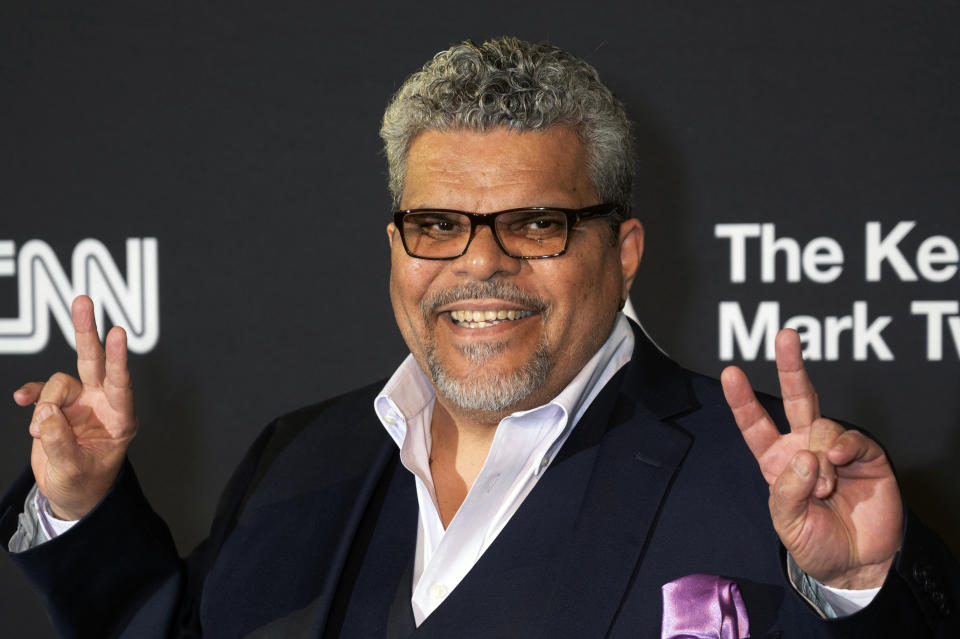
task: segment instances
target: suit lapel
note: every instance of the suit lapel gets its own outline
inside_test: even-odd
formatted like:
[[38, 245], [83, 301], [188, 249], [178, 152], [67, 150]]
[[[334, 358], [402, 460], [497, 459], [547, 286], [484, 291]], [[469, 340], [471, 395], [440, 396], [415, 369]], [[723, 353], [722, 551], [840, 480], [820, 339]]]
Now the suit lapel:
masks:
[[647, 340], [639, 328], [635, 327], [636, 344], [633, 357], [626, 370], [612, 410], [589, 411], [577, 429], [589, 430], [596, 427], [596, 420], [603, 420], [608, 428], [600, 443], [596, 459], [551, 604], [551, 616], [543, 637], [598, 637], [607, 635], [622, 600], [641, 561], [660, 508], [679, 466], [693, 440], [687, 432], [669, 423], [669, 419], [695, 408], [683, 371]]
[[[316, 600], [309, 605], [315, 610], [313, 631], [309, 636], [320, 637], [324, 631], [332, 603], [340, 581], [344, 566], [354, 541], [355, 535], [373, 494], [377, 487], [390, 459], [397, 454], [396, 445], [388, 438], [384, 438], [384, 442], [380, 447], [367, 470], [362, 486], [358, 493], [348, 516], [345, 518], [339, 543], [335, 551], [330, 570], [324, 577]], [[290, 637], [299, 637], [304, 635], [297, 634]]]
[[336, 511], [325, 510], [326, 502], [317, 502], [315, 511], [328, 519], [330, 526], [339, 527], [338, 543], [332, 554], [328, 570], [318, 574], [319, 580], [314, 591], [314, 596], [304, 605], [244, 635], [244, 639], [299, 639], [303, 637], [322, 637], [348, 556], [364, 514], [391, 457], [396, 454], [396, 447], [389, 438], [384, 438], [384, 443], [371, 455], [359, 489], [348, 512], [336, 522]]

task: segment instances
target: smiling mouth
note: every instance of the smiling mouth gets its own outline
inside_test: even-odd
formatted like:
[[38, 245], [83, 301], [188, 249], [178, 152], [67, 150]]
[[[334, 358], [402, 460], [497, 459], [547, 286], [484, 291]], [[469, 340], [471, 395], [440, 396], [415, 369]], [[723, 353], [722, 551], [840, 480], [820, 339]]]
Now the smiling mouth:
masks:
[[522, 319], [533, 314], [533, 311], [523, 310], [458, 310], [450, 312], [451, 319], [457, 326], [469, 328], [483, 328], [493, 326], [502, 323]]

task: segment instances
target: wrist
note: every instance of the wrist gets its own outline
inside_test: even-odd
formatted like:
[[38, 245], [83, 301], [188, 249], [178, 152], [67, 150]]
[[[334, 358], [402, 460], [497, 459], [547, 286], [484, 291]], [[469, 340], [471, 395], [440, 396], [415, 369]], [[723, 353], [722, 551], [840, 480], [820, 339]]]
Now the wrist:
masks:
[[43, 513], [49, 518], [57, 521], [68, 522], [80, 521], [89, 509], [84, 512], [79, 512], [72, 508], [62, 506], [40, 492], [39, 495], [40, 499], [39, 502], [42, 508]]
[[[41, 542], [56, 538], [68, 531], [77, 523], [77, 521], [63, 520], [55, 517], [48, 501], [39, 490], [35, 487], [31, 493], [32, 498], [28, 497], [29, 507], [33, 517], [38, 524], [38, 529], [42, 531], [43, 535], [40, 539]], [[25, 512], [28, 511], [25, 504]]]
[[848, 590], [864, 590], [880, 588], [885, 581], [893, 561], [893, 556], [880, 564], [870, 564], [853, 569], [834, 577], [827, 579], [816, 578], [824, 585], [837, 589]]
[[68, 522], [73, 522], [82, 519], [86, 513], [80, 514], [73, 514], [62, 509], [50, 503], [46, 511], [47, 515], [59, 521]]

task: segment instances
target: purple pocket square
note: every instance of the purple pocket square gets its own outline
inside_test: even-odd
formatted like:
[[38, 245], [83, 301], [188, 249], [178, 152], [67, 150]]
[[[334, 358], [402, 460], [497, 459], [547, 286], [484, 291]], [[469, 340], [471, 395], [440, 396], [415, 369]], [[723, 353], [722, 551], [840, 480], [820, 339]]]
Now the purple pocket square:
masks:
[[737, 584], [731, 580], [714, 575], [693, 574], [668, 582], [662, 586], [663, 606], [663, 617], [661, 639], [746, 639], [749, 635], [749, 623], [744, 603]]

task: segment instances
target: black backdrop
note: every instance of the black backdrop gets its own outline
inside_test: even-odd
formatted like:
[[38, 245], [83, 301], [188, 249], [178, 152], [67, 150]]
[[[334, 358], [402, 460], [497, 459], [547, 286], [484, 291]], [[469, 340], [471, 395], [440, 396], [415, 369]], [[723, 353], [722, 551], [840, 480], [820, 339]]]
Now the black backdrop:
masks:
[[[467, 8], [354, 3], [333, 7], [307, 2], [43, 2], [2, 0], [0, 21], [0, 389], [71, 367], [73, 352], [52, 318], [48, 337], [27, 348], [20, 323], [54, 317], [45, 305], [35, 311], [18, 297], [23, 291], [68, 293], [83, 278], [71, 264], [115, 265], [132, 293], [104, 292], [127, 311], [155, 299], [158, 331], [132, 358], [142, 430], [130, 453], [148, 495], [186, 553], [203, 536], [220, 488], [259, 429], [274, 415], [388, 375], [405, 354], [386, 296], [388, 201], [377, 129], [384, 104], [403, 77], [450, 42], [506, 34], [553, 41], [591, 60], [636, 118], [642, 163], [635, 205], [647, 229], [647, 254], [631, 299], [648, 331], [665, 350], [689, 367], [719, 375], [722, 339], [741, 313], [745, 333], [800, 314], [816, 318], [816, 326], [842, 326], [857, 304], [856, 333], [839, 332], [836, 355], [809, 364], [827, 413], [871, 428], [891, 450], [910, 503], [960, 550], [960, 482], [954, 465], [960, 446], [958, 387], [960, 327], [955, 247], [960, 241], [960, 117], [960, 8], [956, 2], [621, 2], [604, 4], [487, 2]], [[817, 237], [832, 238], [845, 257], [834, 281], [818, 284], [809, 274], [828, 269], [825, 239], [807, 249], [808, 269], [789, 282], [787, 248], [776, 255], [773, 282], [760, 281], [761, 239], [745, 238], [744, 283], [731, 277], [732, 240], [717, 237], [717, 224], [775, 225], [775, 236], [795, 238], [801, 250]], [[0, 600], [5, 636], [52, 637], [49, 624], [22, 577], [0, 561]], [[0, 401], [0, 483], [8, 483], [28, 459], [27, 411]], [[157, 286], [134, 287], [127, 262], [127, 238], [156, 238]], [[742, 335], [733, 355], [762, 390], [776, 391], [774, 368]], [[941, 331], [941, 359], [931, 358], [928, 332]], [[43, 279], [59, 263], [66, 279], [56, 288]], [[910, 311], [916, 301], [935, 302], [938, 315]], [[867, 226], [878, 221], [881, 240], [868, 247]], [[890, 233], [909, 220], [916, 224], [900, 241]], [[879, 280], [867, 276], [870, 253], [879, 261]], [[735, 302], [723, 330], [720, 303]]]

